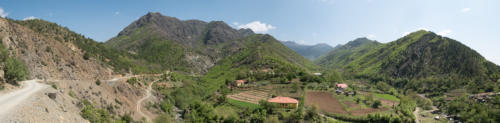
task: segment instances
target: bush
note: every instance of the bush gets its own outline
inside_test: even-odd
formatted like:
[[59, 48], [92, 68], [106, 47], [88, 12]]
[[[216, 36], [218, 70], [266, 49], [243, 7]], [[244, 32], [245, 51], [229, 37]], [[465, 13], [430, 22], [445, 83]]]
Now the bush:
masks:
[[83, 57], [85, 60], [89, 60], [90, 56], [90, 54], [86, 52], [85, 52], [83, 56]]
[[95, 108], [88, 100], [84, 100], [81, 102], [85, 105], [84, 106], [81, 111], [81, 114], [83, 118], [88, 120], [92, 123], [106, 123], [111, 122], [112, 115], [111, 117], [110, 113], [107, 110]]
[[51, 51], [52, 53], [51, 47], [47, 46], [46, 45], [45, 51], [50, 53]]
[[51, 83], [51, 87], [55, 89], [57, 89], [57, 85], [56, 85], [53, 83]]
[[136, 77], [133, 77], [129, 79], [128, 78], [127, 83], [128, 83], [132, 85], [135, 85], [138, 81]]
[[95, 83], [97, 84], [95, 85], [101, 85], [101, 83], [100, 79], [97, 79]]
[[373, 108], [378, 108], [382, 105], [380, 100], [378, 100], [374, 101], [374, 103], [372, 105]]
[[18, 85], [18, 83], [16, 82], [24, 80], [28, 73], [27, 69], [24, 63], [16, 59], [12, 58], [8, 58], [5, 62], [4, 73], [5, 71], [5, 78], [7, 82], [16, 85]]

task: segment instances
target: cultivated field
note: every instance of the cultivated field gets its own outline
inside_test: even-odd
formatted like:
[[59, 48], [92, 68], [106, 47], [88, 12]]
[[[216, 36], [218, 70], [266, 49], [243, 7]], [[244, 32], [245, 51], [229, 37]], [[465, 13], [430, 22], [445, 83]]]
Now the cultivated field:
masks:
[[241, 92], [236, 94], [228, 95], [227, 97], [234, 100], [240, 101], [247, 102], [255, 104], [258, 104], [260, 100], [266, 100], [270, 98], [269, 90], [265, 89], [257, 89], [253, 90], [243, 91]]
[[377, 112], [381, 112], [388, 111], [391, 109], [392, 105], [396, 105], [400, 102], [392, 101], [393, 100], [380, 99], [382, 103], [383, 106], [379, 108], [371, 108], [371, 107], [364, 104], [359, 104], [355, 102], [353, 97], [351, 96], [348, 97], [343, 95], [333, 95], [332, 93], [328, 92], [307, 92], [306, 95], [306, 106], [318, 105], [317, 106], [322, 110], [320, 111], [327, 112], [337, 114], [361, 115], [364, 115]]
[[318, 106], [319, 109], [324, 112], [327, 112], [339, 114], [348, 114], [348, 113], [342, 106], [337, 99], [334, 98], [331, 93], [327, 92], [307, 92], [306, 95], [306, 106], [310, 106], [314, 105]]

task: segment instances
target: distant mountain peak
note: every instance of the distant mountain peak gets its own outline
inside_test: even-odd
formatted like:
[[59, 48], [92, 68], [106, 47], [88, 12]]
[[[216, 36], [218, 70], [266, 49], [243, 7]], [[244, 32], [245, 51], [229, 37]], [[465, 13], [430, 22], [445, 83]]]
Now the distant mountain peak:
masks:
[[[182, 69], [189, 73], [191, 69], [196, 73], [204, 72], [214, 65], [215, 62], [243, 47], [241, 39], [254, 34], [253, 31], [244, 29], [235, 29], [223, 21], [216, 21], [206, 22], [198, 20], [183, 20], [173, 17], [165, 16], [157, 12], [148, 12], [121, 31], [118, 36], [115, 37], [106, 42], [106, 45], [119, 50], [137, 52], [138, 55], [149, 58], [148, 60], [154, 63], [162, 64], [166, 67]], [[157, 56], [163, 58], [153, 58], [148, 56], [151, 54], [145, 54], [152, 51], [154, 49], [165, 53]], [[172, 55], [180, 55], [177, 59], [173, 60], [169, 58]], [[190, 62], [186, 64], [177, 62], [179, 61]], [[193, 60], [193, 58], [197, 58], [199, 60]]]
[[342, 46], [347, 47], [358, 47], [365, 44], [370, 43], [380, 43], [374, 40], [371, 40], [365, 37], [361, 37], [359, 38], [358, 38], [354, 40], [350, 41], [344, 45]]
[[327, 44], [323, 43], [312, 45], [301, 44], [293, 41], [282, 41], [283, 44], [296, 52], [301, 55], [310, 60], [314, 60], [323, 55], [334, 49], [334, 48]]

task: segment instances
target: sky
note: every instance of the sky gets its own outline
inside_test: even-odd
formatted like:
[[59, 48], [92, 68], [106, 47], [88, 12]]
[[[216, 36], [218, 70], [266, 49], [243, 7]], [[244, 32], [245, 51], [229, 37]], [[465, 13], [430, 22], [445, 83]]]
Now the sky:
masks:
[[182, 20], [196, 19], [206, 21], [224, 21], [235, 28], [249, 28], [259, 33], [268, 33], [283, 41], [295, 41], [302, 44], [311, 44], [324, 43], [334, 46], [345, 43], [360, 37], [365, 37], [385, 43], [396, 40], [406, 34], [422, 29], [428, 30], [457, 40], [477, 51], [491, 61], [500, 64], [500, 12], [500, 0], [494, 0], [105, 0], [32, 0], [0, 0], [0, 16], [21, 20], [38, 18], [54, 22], [98, 41], [105, 41], [115, 36], [125, 27], [148, 12], [159, 12], [167, 16], [177, 17]]

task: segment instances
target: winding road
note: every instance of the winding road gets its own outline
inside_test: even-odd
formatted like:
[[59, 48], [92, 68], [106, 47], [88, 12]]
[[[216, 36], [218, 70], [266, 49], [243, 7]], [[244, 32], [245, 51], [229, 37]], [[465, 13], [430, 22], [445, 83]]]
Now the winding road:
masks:
[[1, 106], [0, 114], [0, 118], [4, 117], [14, 109], [17, 105], [21, 103], [35, 93], [48, 87], [50, 86], [36, 82], [40, 80], [26, 80], [26, 81], [19, 82], [22, 83], [22, 88], [3, 94], [0, 95], [0, 108]]
[[[438, 110], [440, 110], [435, 106], [433, 105], [431, 110], [425, 110], [420, 107], [416, 107], [416, 109], [413, 113], [415, 116], [415, 122], [417, 123], [421, 123], [419, 122], [423, 119], [422, 118], [419, 114], [420, 110], [424, 110], [422, 113], [432, 112]], [[428, 98], [423, 94], [417, 94], [418, 96], [424, 99], [428, 100]]]
[[146, 96], [137, 101], [136, 106], [137, 112], [146, 119], [147, 122], [150, 123], [152, 122], [151, 118], [145, 114], [141, 111], [141, 105], [143, 101], [151, 97], [152, 96], [151, 92], [152, 88], [152, 85], [157, 81], [154, 81], [150, 83], [146, 91]]
[[[42, 80], [33, 79], [35, 80], [28, 80], [20, 82], [21, 86], [21, 88], [14, 90], [1, 94], [0, 95], [0, 118], [1, 118], [5, 117], [11, 113], [13, 109], [20, 104], [30, 97], [32, 95], [40, 91], [49, 87], [51, 86], [37, 82]], [[138, 113], [142, 116], [146, 118], [147, 122], [152, 122], [150, 117], [142, 112], [141, 109], [141, 103], [152, 96], [151, 92], [152, 88], [152, 85], [157, 81], [154, 81], [149, 84], [147, 89], [146, 90], [146, 96], [137, 101], [137, 105], [136, 108]], [[120, 77], [107, 80], [104, 81], [115, 81], [123, 79], [125, 79], [133, 77], [138, 77], [136, 76], [128, 76], [124, 77]], [[63, 81], [61, 80], [50, 80], [53, 81]]]

